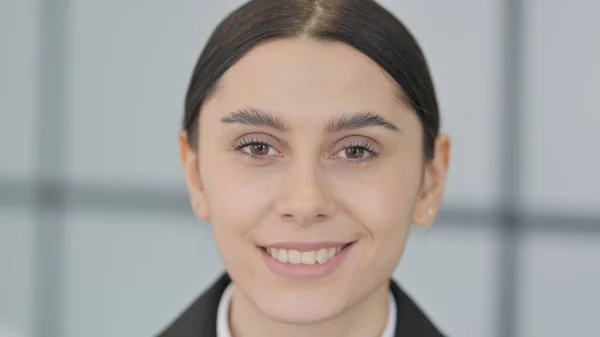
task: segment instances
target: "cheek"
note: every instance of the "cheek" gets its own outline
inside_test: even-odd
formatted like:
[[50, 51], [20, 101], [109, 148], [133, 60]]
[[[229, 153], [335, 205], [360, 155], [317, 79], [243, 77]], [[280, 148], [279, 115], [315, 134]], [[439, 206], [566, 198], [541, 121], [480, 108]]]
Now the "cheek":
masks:
[[[342, 200], [348, 213], [362, 226], [365, 234], [366, 251], [365, 260], [366, 268], [375, 275], [386, 275], [395, 269], [402, 255], [405, 245], [410, 226], [410, 222], [420, 183], [420, 167], [415, 161], [397, 162], [381, 166], [377, 171], [359, 179], [350, 180], [345, 178], [345, 182], [339, 182], [340, 195], [344, 196]], [[352, 185], [348, 181], [353, 181]]]
[[241, 165], [228, 157], [236, 154], [215, 154], [211, 160], [201, 167], [201, 171], [204, 175], [203, 181], [210, 214], [215, 234], [224, 233], [230, 240], [246, 237], [248, 233], [261, 223], [268, 210], [276, 188], [279, 183], [274, 172], [269, 172], [263, 168], [254, 168]]
[[238, 280], [255, 275], [257, 264], [259, 260], [255, 259], [256, 248], [251, 235], [264, 220], [269, 208], [271, 196], [268, 192], [273, 190], [274, 181], [259, 171], [233, 164], [230, 158], [227, 165], [223, 165], [228, 162], [215, 156], [213, 161], [202, 168], [201, 173], [205, 173], [205, 193], [211, 217], [211, 224], [214, 237], [222, 259], [230, 274]]
[[382, 165], [376, 170], [352, 179], [341, 177], [337, 182], [337, 191], [348, 213], [360, 223], [373, 239], [381, 236], [385, 237], [389, 234], [402, 232], [404, 227], [408, 226], [418, 189], [420, 176], [419, 172], [412, 163], [396, 163], [392, 165]]

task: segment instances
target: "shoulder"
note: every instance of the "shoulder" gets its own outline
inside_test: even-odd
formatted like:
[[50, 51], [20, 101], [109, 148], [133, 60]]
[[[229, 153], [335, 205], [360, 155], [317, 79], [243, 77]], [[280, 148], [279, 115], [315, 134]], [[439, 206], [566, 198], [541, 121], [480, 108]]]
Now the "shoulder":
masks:
[[395, 300], [397, 309], [396, 332], [395, 336], [398, 337], [411, 336], [434, 337], [443, 337], [444, 335], [438, 330], [434, 324], [419, 307], [401, 288], [393, 279], [390, 283], [390, 288]]
[[216, 327], [218, 306], [223, 293], [231, 281], [228, 275], [224, 274], [206, 291], [200, 296], [190, 305], [163, 331], [156, 336], [161, 337], [189, 337], [216, 336]]

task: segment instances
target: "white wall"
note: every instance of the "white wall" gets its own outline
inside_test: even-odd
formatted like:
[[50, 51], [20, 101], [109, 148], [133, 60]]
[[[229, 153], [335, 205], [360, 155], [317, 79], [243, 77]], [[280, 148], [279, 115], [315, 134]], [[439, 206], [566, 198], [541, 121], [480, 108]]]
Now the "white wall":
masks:
[[0, 337], [22, 337], [31, 336], [34, 316], [34, 269], [33, 220], [29, 209], [21, 209], [0, 206]]
[[12, 177], [23, 180], [28, 179], [33, 171], [36, 141], [35, 134], [36, 130], [35, 113], [37, 109], [37, 88], [38, 65], [40, 56], [38, 52], [39, 41], [37, 3], [33, 0], [24, 0], [20, 1], [0, 1], [0, 40], [1, 44], [0, 72], [0, 175]]
[[597, 22], [597, 15], [600, 11], [600, 2], [581, 0], [570, 1], [568, 5], [558, 0], [531, 0], [528, 8], [527, 43], [525, 52], [526, 94], [528, 98], [525, 102], [527, 111], [526, 120], [527, 130], [525, 142], [522, 192], [530, 209], [542, 213], [548, 211], [570, 214], [600, 217], [600, 158], [597, 154], [600, 142], [597, 133], [600, 128], [600, 111], [597, 100], [600, 83], [600, 28]]
[[[38, 30], [37, 3], [31, 0], [21, 1], [0, 1], [0, 172], [0, 179], [3, 183], [18, 182], [27, 182], [32, 177], [36, 142], [35, 136], [36, 126], [34, 115], [36, 111], [37, 94], [38, 52]], [[32, 333], [34, 301], [32, 294], [34, 286], [34, 256], [32, 217], [32, 210], [26, 207], [12, 207], [3, 202], [7, 197], [2, 190], [2, 182], [0, 184], [0, 336], [26, 337]]]

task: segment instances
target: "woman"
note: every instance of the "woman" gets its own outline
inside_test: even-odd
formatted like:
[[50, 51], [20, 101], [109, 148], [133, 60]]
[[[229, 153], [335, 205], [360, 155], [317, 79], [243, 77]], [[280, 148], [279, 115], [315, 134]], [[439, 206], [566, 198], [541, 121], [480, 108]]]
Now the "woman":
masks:
[[438, 330], [390, 277], [401, 259], [410, 225], [430, 226], [441, 204], [449, 161], [449, 137], [439, 134], [438, 108], [431, 78], [421, 49], [404, 26], [373, 0], [256, 0], [250, 1], [226, 18], [213, 33], [195, 68], [186, 99], [185, 115], [180, 140], [180, 153], [192, 206], [197, 217], [210, 222], [227, 272], [160, 336], [216, 336], [223, 337], [270, 336], [442, 336]]

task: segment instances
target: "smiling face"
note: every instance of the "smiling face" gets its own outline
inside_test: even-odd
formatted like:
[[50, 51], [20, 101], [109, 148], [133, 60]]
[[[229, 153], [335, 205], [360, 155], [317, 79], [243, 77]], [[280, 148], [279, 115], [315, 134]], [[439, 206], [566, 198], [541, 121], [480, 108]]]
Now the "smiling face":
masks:
[[200, 115], [197, 152], [188, 147], [184, 134], [181, 139], [181, 151], [189, 192], [199, 218], [210, 220], [223, 261], [238, 290], [238, 296], [274, 321], [303, 323], [320, 322], [340, 315], [379, 291], [385, 295], [388, 280], [398, 264], [404, 249], [410, 222], [425, 226], [434, 219], [427, 209], [437, 211], [442, 194], [448, 148], [446, 139], [437, 140], [443, 157], [428, 164], [423, 155], [422, 126], [416, 113], [399, 98], [398, 87], [380, 67], [366, 56], [345, 44], [295, 38], [271, 41], [252, 50], [226, 72], [215, 92], [203, 105]]

